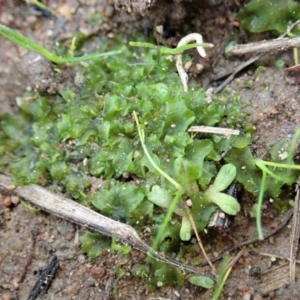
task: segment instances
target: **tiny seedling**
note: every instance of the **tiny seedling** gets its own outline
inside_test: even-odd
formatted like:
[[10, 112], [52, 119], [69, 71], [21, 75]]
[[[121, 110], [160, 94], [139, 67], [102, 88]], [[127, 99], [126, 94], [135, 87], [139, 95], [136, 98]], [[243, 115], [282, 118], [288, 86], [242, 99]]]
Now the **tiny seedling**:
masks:
[[21, 199], [21, 204], [27, 209], [33, 213], [36, 213], [40, 211], [35, 207], [22, 200]]
[[222, 167], [217, 175], [215, 180], [213, 184], [211, 184], [204, 194], [206, 198], [218, 205], [224, 212], [230, 215], [236, 215], [240, 210], [240, 205], [234, 197], [230, 195], [221, 192], [228, 188], [228, 186], [232, 183], [236, 176], [236, 167], [232, 164], [227, 164]]
[[139, 47], [150, 48], [155, 49], [161, 53], [164, 54], [176, 55], [181, 53], [187, 50], [195, 48], [200, 46], [203, 47], [208, 47], [210, 48], [214, 46], [210, 43], [194, 43], [185, 45], [175, 48], [171, 48], [162, 46], [158, 46], [150, 43], [144, 42], [140, 42], [130, 41], [129, 44], [131, 46]]
[[[178, 215], [182, 216], [182, 223], [180, 233], [180, 238], [183, 240], [189, 240], [191, 236], [192, 225], [189, 219], [189, 214], [187, 211], [177, 210], [177, 206], [182, 197], [185, 193], [185, 191], [181, 184], [180, 184], [167, 174], [154, 162], [149, 153], [145, 144], [145, 134], [139, 122], [136, 112], [133, 112], [134, 117], [137, 125], [140, 141], [145, 154], [154, 168], [165, 178], [174, 185], [177, 190], [176, 194], [171, 203], [167, 197], [162, 197], [157, 201], [154, 199], [150, 199], [158, 205], [165, 208], [169, 208], [167, 214], [155, 238], [153, 245], [153, 249], [156, 249], [171, 219], [173, 212], [177, 213]], [[236, 175], [236, 168], [231, 164], [227, 164], [222, 167], [217, 176], [214, 183], [210, 185], [208, 189], [204, 194], [206, 199], [216, 204], [225, 212], [231, 215], [235, 215], [240, 209], [240, 205], [234, 197], [221, 192], [227, 188], [233, 181]], [[160, 187], [155, 186], [157, 190]]]
[[287, 163], [282, 163], [265, 161], [257, 158], [253, 160], [255, 164], [262, 172], [262, 177], [256, 209], [256, 220], [258, 235], [259, 239], [263, 240], [264, 239], [261, 220], [262, 205], [264, 197], [264, 192], [266, 189], [267, 179], [267, 175], [281, 182], [285, 182], [285, 179], [269, 169], [268, 166], [273, 168], [274, 170], [279, 169], [283, 169], [300, 170], [300, 165], [294, 165], [292, 160], [294, 151], [295, 151], [297, 145], [297, 141], [300, 136], [300, 127], [295, 134], [292, 141], [288, 154]]
[[[157, 165], [153, 160], [150, 155], [145, 144], [145, 135], [144, 131], [141, 127], [139, 120], [135, 111], [133, 113], [135, 121], [137, 125], [140, 141], [145, 154], [154, 168], [164, 177], [172, 184], [176, 187], [177, 191], [175, 196], [169, 207], [168, 211], [160, 228], [158, 234], [157, 234], [153, 243], [152, 248], [155, 250], [160, 242], [163, 235], [171, 219], [172, 215], [176, 208], [181, 198], [185, 191], [184, 190], [180, 184], [178, 183], [160, 168]], [[185, 229], [191, 230], [185, 226], [183, 226], [184, 229], [180, 231], [182, 238], [186, 235]], [[166, 203], [167, 206], [170, 203]]]
[[[136, 42], [130, 42], [129, 44], [132, 46], [137, 46], [157, 49], [160, 53], [167, 54], [171, 54], [176, 56], [176, 65], [177, 71], [179, 75], [183, 86], [183, 90], [188, 93], [188, 76], [183, 66], [182, 57], [182, 52], [192, 48], [196, 48], [200, 56], [204, 58], [207, 56], [205, 52], [204, 47], [212, 47], [215, 45], [208, 43], [203, 43], [202, 35], [198, 33], [191, 33], [181, 39], [175, 49], [173, 49], [166, 47], [156, 46], [150, 43]], [[196, 43], [190, 44], [189, 43], [196, 40]]]
[[116, 236], [114, 236], [116, 235], [112, 236], [112, 239], [111, 248], [116, 251], [120, 251], [124, 254], [126, 255], [127, 254], [130, 252], [131, 248], [130, 246], [123, 245], [117, 244], [116, 240]]
[[[54, 63], [58, 64], [58, 65], [67, 63], [71, 63], [75, 62], [95, 59], [100, 57], [118, 54], [122, 51], [119, 50], [112, 51], [101, 53], [94, 53], [87, 55], [79, 57], [69, 56], [65, 57], [61, 57], [51, 52], [35, 42], [29, 39], [18, 33], [14, 30], [0, 23], [0, 34], [18, 45], [27, 49], [38, 53], [45, 57]], [[72, 41], [72, 46], [74, 43]]]
[[212, 300], [218, 300], [222, 291], [224, 285], [231, 271], [232, 267], [231, 268], [227, 265], [229, 265], [230, 257], [229, 255], [225, 255], [220, 265], [218, 275], [216, 286], [215, 286]]

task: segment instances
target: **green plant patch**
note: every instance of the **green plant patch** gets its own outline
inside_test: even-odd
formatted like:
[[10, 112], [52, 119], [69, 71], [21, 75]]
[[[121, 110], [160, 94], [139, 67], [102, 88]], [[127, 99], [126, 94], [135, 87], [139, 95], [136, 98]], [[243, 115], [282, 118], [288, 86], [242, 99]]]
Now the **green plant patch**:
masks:
[[109, 249], [110, 243], [108, 239], [102, 235], [98, 234], [99, 233], [86, 232], [79, 238], [83, 252], [86, 252], [90, 258], [95, 258], [99, 256], [104, 251], [108, 249]]
[[[101, 38], [100, 52], [110, 49], [121, 49], [123, 55], [97, 58], [82, 65], [74, 65], [75, 70], [85, 77], [81, 87], [65, 86], [57, 95], [40, 95], [37, 91], [24, 95], [19, 114], [15, 116], [1, 115], [0, 137], [3, 142], [0, 146], [2, 156], [1, 165], [7, 167], [14, 178], [15, 184], [20, 185], [31, 183], [56, 184], [65, 192], [83, 204], [94, 208], [105, 215], [133, 226], [137, 232], [142, 232], [145, 225], [151, 228], [154, 240], [163, 223], [167, 227], [157, 241], [157, 249], [170, 253], [181, 253], [181, 240], [189, 240], [193, 233], [183, 203], [183, 196], [192, 200], [191, 214], [199, 231], [203, 230], [216, 207], [227, 203], [229, 213], [234, 214], [240, 209], [234, 198], [226, 197], [224, 190], [234, 178], [237, 163], [233, 162], [222, 171], [220, 162], [223, 154], [233, 147], [239, 150], [247, 146], [250, 141], [250, 135], [232, 138], [222, 136], [194, 135], [188, 132], [188, 128], [193, 125], [222, 126], [234, 128], [243, 126], [246, 116], [241, 110], [238, 97], [234, 95], [222, 95], [209, 104], [205, 100], [205, 92], [201, 87], [193, 86], [187, 94], [183, 91], [174, 63], [156, 49], [130, 48], [125, 39], [110, 40]], [[157, 282], [164, 284], [183, 284], [184, 279], [182, 271], [156, 261], [151, 266], [148, 273], [150, 286], [157, 286]], [[103, 251], [102, 240], [97, 234], [86, 233], [81, 239], [83, 251], [93, 258]], [[183, 188], [184, 195], [180, 194], [176, 189], [154, 166], [145, 153], [133, 114], [134, 110], [137, 114], [140, 128], [144, 134], [144, 143], [153, 162]], [[92, 177], [102, 178], [104, 185], [97, 191], [92, 191]], [[164, 223], [172, 203], [176, 203], [173, 215]], [[224, 172], [231, 175], [224, 180]], [[173, 201], [177, 197], [178, 203]]]
[[148, 279], [148, 285], [151, 290], [154, 290], [162, 286], [183, 286], [184, 282], [184, 276], [180, 269], [169, 265], [160, 261], [154, 260], [151, 265], [150, 274], [149, 278]]
[[244, 8], [236, 15], [240, 21], [242, 26], [251, 32], [255, 32], [255, 33], [267, 31], [274, 31], [279, 35], [287, 31], [288, 25], [300, 19], [300, 4], [293, 0], [252, 0], [244, 6]]
[[214, 283], [214, 281], [212, 279], [199, 276], [190, 276], [188, 279], [189, 282], [195, 285], [203, 287], [208, 289], [213, 287]]
[[113, 183], [109, 189], [102, 189], [95, 194], [92, 198], [92, 202], [95, 207], [99, 209], [102, 213], [112, 218], [121, 222], [133, 225], [138, 222], [144, 221], [151, 218], [153, 213], [153, 206], [151, 202], [147, 201], [143, 201], [145, 196], [144, 193], [143, 188], [133, 184], [127, 183]]
[[[242, 183], [246, 190], [257, 196], [259, 194], [261, 187], [261, 172], [260, 165], [257, 164], [258, 160], [252, 155], [250, 149], [247, 147], [244, 148], [231, 150], [225, 158], [226, 161], [235, 164], [237, 169], [237, 173], [236, 180]], [[278, 166], [275, 166], [269, 170], [274, 173], [276, 177], [268, 176], [266, 184], [264, 187], [265, 196], [273, 197], [278, 198], [281, 192], [284, 185], [291, 185], [296, 181], [297, 177], [297, 171], [292, 169], [280, 168], [280, 164], [284, 164], [287, 162], [287, 158], [283, 160], [278, 156], [278, 149], [284, 152], [288, 150], [289, 145], [285, 145], [285, 148], [282, 147], [282, 143], [278, 143], [273, 146], [271, 150], [271, 154], [272, 162], [279, 164]]]

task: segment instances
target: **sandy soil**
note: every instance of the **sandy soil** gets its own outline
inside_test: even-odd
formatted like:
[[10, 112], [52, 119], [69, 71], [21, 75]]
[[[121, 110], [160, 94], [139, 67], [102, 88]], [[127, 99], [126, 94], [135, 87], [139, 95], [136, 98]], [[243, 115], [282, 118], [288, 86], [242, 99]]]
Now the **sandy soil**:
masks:
[[[81, 252], [78, 237], [85, 229], [63, 220], [42, 212], [33, 213], [20, 204], [18, 199], [2, 196], [0, 203], [0, 295], [3, 300], [14, 299], [28, 299], [28, 295], [38, 278], [38, 269], [47, 265], [53, 253], [57, 256], [61, 265], [48, 293], [43, 299], [211, 299], [211, 292], [188, 284], [183, 287], [161, 287], [152, 292], [147, 290], [147, 278], [136, 278], [130, 273], [134, 263], [143, 261], [146, 257], [134, 249], [128, 256], [109, 252], [94, 260], [90, 260]], [[15, 0], [6, 2], [0, 1], [0, 22], [19, 30], [25, 35], [46, 45], [69, 37], [78, 30], [92, 34], [127, 34], [139, 31], [143, 32], [162, 24], [167, 24], [176, 33], [164, 38], [156, 33], [157, 40], [167, 45], [174, 44], [181, 35], [194, 31], [203, 33], [205, 40], [215, 44], [215, 48], [209, 52], [210, 61], [205, 64], [205, 71], [198, 80], [205, 86], [213, 85], [212, 79], [218, 74], [234, 69], [242, 59], [226, 60], [222, 54], [225, 46], [235, 33], [241, 35], [241, 40], [245, 41], [245, 34], [235, 25], [234, 14], [237, 9], [235, 2], [227, 1], [225, 7], [204, 5], [195, 12], [195, 6], [182, 2], [164, 3], [163, 10], [159, 1], [155, 2], [131, 2], [130, 9], [127, 2], [118, 1], [114, 3], [123, 10], [119, 11], [105, 1], [84, 0], [80, 1], [47, 1], [48, 8], [59, 11], [62, 16], [57, 22], [45, 17], [22, 1]], [[256, 129], [252, 147], [255, 154], [260, 157], [265, 157], [273, 143], [283, 139], [289, 142], [300, 124], [299, 95], [299, 88], [284, 70], [279, 70], [274, 67], [274, 62], [280, 58], [288, 65], [292, 64], [292, 52], [272, 54], [256, 64], [266, 66], [257, 76], [254, 72], [255, 68], [251, 67], [241, 73], [228, 87], [240, 92], [250, 119]], [[247, 248], [235, 266], [227, 282], [222, 295], [222, 299], [273, 299], [293, 299], [298, 292], [299, 286], [289, 287], [289, 273], [286, 260], [277, 258], [273, 261], [263, 253], [289, 258], [290, 227], [286, 226], [279, 233], [267, 240]], [[20, 67], [25, 51], [16, 47], [0, 36], [0, 84], [1, 88], [0, 99], [1, 112], [17, 112], [16, 100], [33, 82], [28, 81], [28, 75], [21, 72]], [[255, 224], [248, 214], [254, 200], [244, 193], [241, 201], [243, 208], [240, 220], [232, 225], [228, 233], [207, 236], [204, 240], [208, 253], [214, 257], [227, 248], [256, 236]], [[268, 231], [279, 225], [285, 215], [280, 215], [266, 200], [263, 213], [264, 227]], [[104, 22], [99, 26], [89, 27], [85, 21], [88, 15], [96, 11], [102, 12], [106, 17]], [[120, 265], [127, 270], [124, 277], [118, 278], [115, 271]], [[258, 268], [262, 269], [260, 275], [255, 272]]]

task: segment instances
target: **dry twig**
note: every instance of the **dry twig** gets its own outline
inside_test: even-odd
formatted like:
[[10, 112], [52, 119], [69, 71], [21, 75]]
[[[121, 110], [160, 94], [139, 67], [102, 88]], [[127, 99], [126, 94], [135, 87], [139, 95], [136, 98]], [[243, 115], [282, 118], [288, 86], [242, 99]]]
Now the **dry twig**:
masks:
[[241, 63], [231, 74], [230, 76], [226, 78], [221, 85], [219, 85], [215, 90], [214, 88], [214, 93], [216, 94], [223, 90], [235, 77], [237, 73], [238, 73], [242, 70], [250, 65], [265, 55], [267, 53], [262, 53], [260, 54], [255, 56], [246, 61]]
[[293, 38], [278, 38], [280, 39], [261, 41], [252, 43], [244, 44], [238, 44], [234, 46], [230, 49], [230, 53], [234, 55], [243, 55], [256, 52], [264, 52], [268, 51], [277, 50], [283, 51], [289, 49], [289, 48], [298, 47], [300, 46], [300, 37], [297, 37]]
[[214, 266], [208, 256], [203, 245], [199, 235], [193, 218], [190, 211], [189, 207], [185, 204], [185, 208], [187, 212], [189, 219], [190, 222], [194, 231], [199, 246], [207, 262], [210, 266], [214, 273], [217, 274], [217, 272]]
[[229, 262], [228, 267], [228, 268], [232, 268], [234, 266], [244, 253], [245, 251], [245, 247], [243, 247], [235, 257]]
[[[290, 261], [290, 258], [279, 255], [277, 255], [269, 253], [259, 252], [258, 254], [262, 256], [266, 256], [272, 258], [272, 257], [284, 260]], [[300, 260], [295, 260], [296, 263], [300, 264]]]
[[[290, 209], [284, 217], [281, 223], [275, 228], [269, 232], [265, 234], [264, 233], [264, 238], [265, 239], [261, 240], [258, 238], [251, 239], [238, 244], [231, 248], [225, 249], [222, 253], [222, 254], [215, 258], [210, 261], [214, 262], [223, 258], [226, 253], [229, 253], [244, 246], [255, 243], [256, 242], [260, 242], [264, 241], [276, 233], [284, 227], [288, 222], [293, 214], [293, 209]], [[207, 262], [204, 262], [200, 264], [202, 266], [209, 264]]]
[[[268, 53], [268, 51], [273, 50], [275, 49], [268, 49], [262, 50], [263, 47], [260, 47], [260, 50], [257, 50], [263, 52], [251, 58], [245, 62], [242, 62], [223, 83], [214, 90], [215, 95], [216, 94], [223, 90], [223, 88], [229, 84], [234, 78], [236, 74]], [[236, 47], [245, 49], [242, 51], [249, 51], [244, 53], [250, 53], [255, 51], [250, 51], [251, 47], [251, 45], [258, 44], [256, 43], [249, 43], [251, 44], [239, 45], [234, 46]], [[282, 35], [277, 39], [272, 41], [278, 41], [277, 45], [283, 40], [287, 39], [283, 39], [287, 36], [287, 33], [286, 33]], [[294, 22], [289, 28], [290, 32], [296, 26], [300, 23], [300, 19], [299, 21]], [[264, 42], [258, 42], [260, 43], [264, 43], [269, 41], [262, 41]], [[231, 49], [231, 53], [234, 54], [232, 51], [234, 47]], [[288, 38], [287, 40], [291, 40], [293, 39]], [[286, 44], [288, 43], [285, 41], [285, 45]], [[281, 42], [281, 47], [283, 44]], [[298, 40], [298, 44], [299, 46], [299, 42]], [[295, 43], [295, 41], [292, 42]], [[256, 49], [258, 49], [257, 46]]]
[[218, 134], [227, 136], [236, 135], [240, 135], [240, 130], [229, 129], [229, 128], [214, 127], [199, 125], [201, 126], [191, 126], [188, 131], [191, 132], [196, 132], [207, 133]]
[[106, 217], [63, 196], [55, 194], [40, 186], [32, 184], [25, 186], [18, 187], [14, 189], [11, 188], [11, 180], [7, 175], [0, 174], [0, 191], [6, 193], [15, 194], [30, 202], [45, 211], [67, 220], [108, 236], [116, 236], [123, 244], [129, 244], [135, 248], [151, 256], [156, 259], [180, 268], [183, 270], [214, 279], [214, 275], [210, 273], [205, 273], [190, 265], [186, 265], [179, 262], [166, 256], [162, 253], [155, 251], [143, 241], [141, 239], [135, 230], [130, 226]]
[[295, 284], [296, 278], [296, 257], [298, 250], [299, 241], [300, 233], [300, 202], [299, 204], [300, 198], [299, 200], [300, 195], [299, 191], [300, 187], [300, 177], [296, 185], [296, 194], [294, 204], [293, 218], [292, 227], [290, 251], [290, 282], [291, 284]]

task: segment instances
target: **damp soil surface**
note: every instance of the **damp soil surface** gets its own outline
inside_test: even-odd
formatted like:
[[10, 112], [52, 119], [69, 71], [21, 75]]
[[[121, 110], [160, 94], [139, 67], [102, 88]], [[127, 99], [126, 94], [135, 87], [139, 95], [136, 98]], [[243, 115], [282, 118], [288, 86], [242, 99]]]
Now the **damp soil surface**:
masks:
[[[51, 215], [41, 212], [32, 212], [22, 205], [19, 198], [2, 195], [0, 205], [0, 295], [2, 300], [27, 299], [39, 276], [39, 269], [48, 265], [52, 256], [56, 255], [61, 264], [48, 292], [42, 299], [212, 299], [212, 292], [187, 283], [184, 287], [158, 287], [154, 292], [148, 289], [146, 277], [137, 278], [132, 275], [131, 270], [134, 264], [145, 261], [145, 255], [134, 249], [127, 255], [114, 252], [107, 252], [92, 260], [82, 253], [78, 239], [85, 229]], [[125, 35], [141, 32], [154, 35], [159, 43], [166, 45], [175, 45], [182, 36], [191, 32], [200, 32], [206, 41], [212, 43], [216, 46], [208, 51], [209, 61], [199, 61], [205, 68], [203, 74], [191, 74], [192, 80], [207, 87], [215, 87], [221, 82], [213, 79], [234, 70], [246, 57], [226, 59], [224, 55], [224, 48], [230, 40], [237, 36], [240, 42], [248, 42], [267, 37], [254, 37], [243, 32], [235, 18], [235, 13], [239, 8], [234, 1], [226, 1], [222, 5], [217, 1], [204, 1], [200, 6], [189, 1], [117, 1], [108, 3], [104, 0], [93, 0], [47, 1], [46, 5], [60, 16], [49, 15], [22, 1], [0, 1], [0, 22], [17, 30], [47, 47], [58, 41], [62, 42], [72, 37], [75, 32], [81, 32], [92, 37], [99, 35]], [[286, 66], [292, 66], [292, 50], [281, 53], [270, 53], [263, 59], [239, 73], [227, 87], [240, 93], [244, 107], [255, 130], [253, 138], [252, 149], [256, 157], [267, 158], [271, 146], [281, 140], [290, 142], [300, 123], [300, 105], [299, 87], [286, 71], [275, 67], [275, 62], [280, 59], [284, 61]], [[277, 233], [263, 242], [255, 242], [245, 248], [243, 254], [234, 266], [223, 290], [221, 299], [296, 299], [300, 285], [289, 286], [289, 265], [286, 259], [290, 252], [290, 226], [285, 226]], [[0, 84], [1, 88], [0, 99], [1, 113], [18, 113], [18, 99], [27, 89], [38, 88], [46, 92], [53, 93], [75, 74], [48, 80], [52, 71], [46, 66], [39, 69], [30, 66], [27, 52], [0, 36]], [[210, 257], [216, 257], [225, 250], [257, 236], [254, 219], [250, 217], [250, 211], [255, 200], [242, 191], [241, 196], [242, 209], [237, 220], [230, 225], [229, 231], [211, 233], [203, 237], [203, 243]], [[263, 225], [266, 233], [280, 225], [287, 214], [281, 214], [272, 207], [272, 199], [265, 199], [263, 210]], [[90, 26], [87, 17], [97, 12], [103, 16], [103, 21]], [[126, 273], [120, 278], [117, 271], [121, 266]], [[292, 190], [287, 193], [287, 199], [293, 199]], [[257, 72], [257, 66], [264, 66]], [[198, 63], [195, 57], [194, 64]]]

